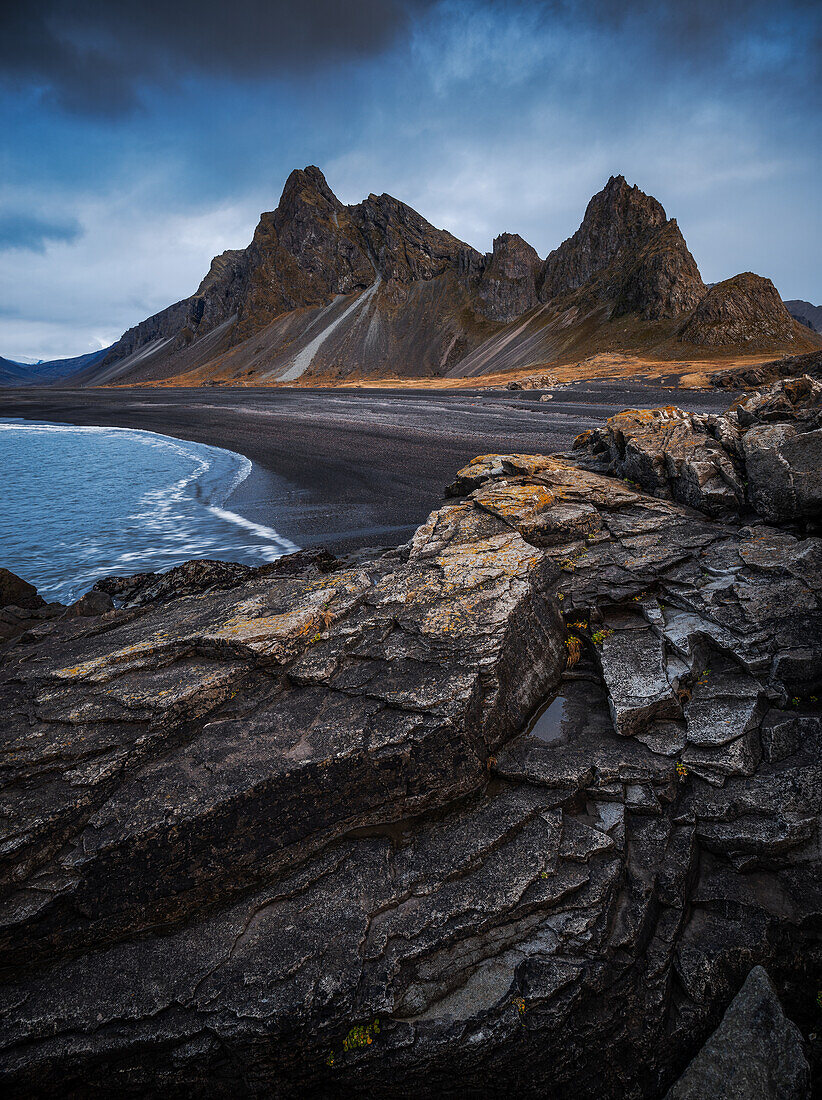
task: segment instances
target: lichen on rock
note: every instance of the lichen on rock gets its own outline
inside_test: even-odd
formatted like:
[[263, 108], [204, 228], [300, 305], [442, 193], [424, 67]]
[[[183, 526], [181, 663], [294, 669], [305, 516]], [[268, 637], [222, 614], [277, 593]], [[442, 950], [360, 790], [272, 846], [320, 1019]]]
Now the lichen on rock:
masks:
[[[569, 458], [486, 454], [467, 465], [409, 544], [368, 560], [313, 559], [254, 570], [206, 566], [97, 586], [121, 606], [87, 614], [49, 616], [0, 644], [3, 738], [0, 1082], [10, 1097], [103, 1095], [115, 1084], [127, 1095], [420, 1097], [661, 1097], [676, 1081], [755, 966], [767, 966], [790, 1015], [807, 1025], [816, 993], [808, 976], [822, 963], [819, 828], [822, 811], [819, 539], [740, 517], [736, 485], [745, 451], [726, 444], [753, 430], [736, 415], [722, 430], [672, 412], [626, 415], [601, 433], [608, 463], [631, 460], [632, 484]], [[717, 478], [729, 486], [722, 509], [698, 508]], [[778, 1025], [795, 1066], [798, 1038], [784, 1019]], [[703, 495], [680, 504], [678, 483]], [[569, 666], [567, 638], [574, 637], [579, 659]], [[739, 1035], [754, 1026], [736, 1012]]]

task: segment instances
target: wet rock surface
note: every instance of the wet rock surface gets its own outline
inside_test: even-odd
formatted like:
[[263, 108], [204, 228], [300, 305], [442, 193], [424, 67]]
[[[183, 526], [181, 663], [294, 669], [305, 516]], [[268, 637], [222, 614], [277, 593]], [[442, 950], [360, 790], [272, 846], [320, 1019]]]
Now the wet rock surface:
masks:
[[[2, 650], [3, 734], [0, 1078], [6, 1095], [458, 1097], [661, 1097], [677, 1081], [755, 965], [766, 966], [791, 1019], [807, 1032], [814, 1028], [822, 916], [819, 838], [822, 786], [820, 542], [774, 527], [723, 522], [562, 458], [484, 455], [457, 473], [448, 498], [404, 547], [373, 559], [240, 575], [185, 568], [162, 590], [162, 578], [100, 586], [121, 605], [98, 615], [60, 617], [44, 637], [22, 635]], [[735, 1026], [756, 1044], [741, 1010]], [[799, 1040], [782, 1020], [783, 1045]]]

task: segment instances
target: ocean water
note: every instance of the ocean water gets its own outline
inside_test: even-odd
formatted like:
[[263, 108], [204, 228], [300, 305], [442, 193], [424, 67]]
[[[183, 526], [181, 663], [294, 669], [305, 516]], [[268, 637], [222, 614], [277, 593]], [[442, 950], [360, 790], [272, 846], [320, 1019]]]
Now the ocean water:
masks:
[[271, 528], [253, 522], [230, 510], [230, 496], [253, 468], [246, 457], [220, 448], [181, 441], [142, 430], [76, 426], [0, 418], [0, 564], [37, 586], [47, 600], [73, 601], [104, 576], [164, 570], [192, 558], [213, 558], [261, 565], [299, 548]]

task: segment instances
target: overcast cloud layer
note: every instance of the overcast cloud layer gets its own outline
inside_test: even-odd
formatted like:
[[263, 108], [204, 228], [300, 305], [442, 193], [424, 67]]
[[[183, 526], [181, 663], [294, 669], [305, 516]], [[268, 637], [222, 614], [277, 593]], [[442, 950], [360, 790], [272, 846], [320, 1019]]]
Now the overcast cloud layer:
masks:
[[344, 202], [387, 190], [484, 252], [501, 230], [520, 232], [543, 256], [576, 228], [590, 195], [616, 172], [656, 196], [680, 224], [707, 282], [749, 269], [773, 278], [783, 297], [822, 301], [822, 221], [818, 191], [822, 165], [822, 9], [817, 2], [756, 0], [627, 2], [459, 2], [455, 0], [333, 0], [204, 2], [200, 0], [30, 0], [0, 14], [0, 356], [21, 359], [80, 354], [112, 342], [129, 326], [194, 290], [215, 252], [248, 244], [260, 211], [274, 206], [290, 169], [318, 163]]

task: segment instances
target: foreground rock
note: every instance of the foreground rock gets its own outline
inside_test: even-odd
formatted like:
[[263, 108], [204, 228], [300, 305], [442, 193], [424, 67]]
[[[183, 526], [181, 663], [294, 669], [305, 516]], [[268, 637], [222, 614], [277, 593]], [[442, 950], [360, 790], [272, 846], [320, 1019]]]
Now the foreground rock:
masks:
[[810, 1071], [804, 1055], [802, 1037], [795, 1025], [785, 1018], [776, 993], [765, 971], [759, 966], [753, 968], [744, 985], [727, 1010], [720, 1025], [688, 1067], [684, 1075], [668, 1093], [665, 1100], [704, 1100], [709, 1097], [722, 1097], [726, 1100], [768, 1100], [774, 1096], [784, 1100], [806, 1100], [810, 1095]]
[[660, 1097], [676, 1081], [754, 965], [766, 965], [792, 1018], [809, 1023], [817, 990], [811, 976], [822, 962], [819, 819], [822, 812], [819, 541], [770, 527], [725, 523], [555, 457], [483, 455], [458, 473], [449, 498], [404, 547], [370, 561], [247, 575], [186, 567], [174, 581], [102, 585], [124, 607], [63, 618], [5, 648], [0, 689], [3, 731], [0, 1081], [7, 1096], [400, 1097]]
[[0, 646], [39, 625], [45, 620], [51, 619], [63, 613], [64, 607], [60, 604], [48, 604], [37, 592], [35, 587], [5, 568], [0, 568]]
[[816, 531], [822, 520], [822, 384], [808, 376], [786, 379], [737, 400], [723, 416], [689, 414], [677, 408], [626, 411], [609, 418], [604, 428], [585, 433], [575, 441], [575, 449], [594, 458], [593, 468], [600, 468], [633, 482], [656, 495], [682, 502], [715, 517], [757, 516], [776, 523], [795, 522]]

